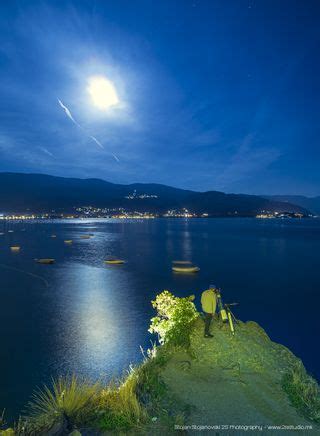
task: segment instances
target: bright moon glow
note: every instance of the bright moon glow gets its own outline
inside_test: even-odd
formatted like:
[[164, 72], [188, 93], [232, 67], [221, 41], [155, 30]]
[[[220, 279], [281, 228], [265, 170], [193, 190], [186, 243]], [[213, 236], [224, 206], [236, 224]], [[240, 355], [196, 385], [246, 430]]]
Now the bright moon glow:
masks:
[[92, 99], [94, 105], [102, 110], [110, 109], [109, 108], [118, 104], [119, 100], [116, 90], [112, 82], [106, 78], [101, 76], [90, 77], [89, 82], [88, 91]]

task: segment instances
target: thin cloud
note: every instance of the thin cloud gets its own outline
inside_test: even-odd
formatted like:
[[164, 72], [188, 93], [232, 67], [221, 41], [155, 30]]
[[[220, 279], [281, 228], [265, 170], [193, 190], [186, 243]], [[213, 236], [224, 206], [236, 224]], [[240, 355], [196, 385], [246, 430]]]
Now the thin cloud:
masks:
[[57, 99], [59, 104], [63, 109], [64, 110], [66, 115], [71, 119], [73, 123], [77, 125], [79, 128], [83, 130], [83, 129], [76, 121], [73, 117], [69, 109], [64, 105], [60, 99]]
[[[95, 137], [90, 135], [90, 138], [95, 142], [96, 142], [97, 145], [103, 149], [104, 149], [104, 147]], [[112, 152], [111, 154], [117, 162], [120, 162], [119, 158], [114, 154]]]
[[46, 154], [52, 157], [54, 157], [54, 154], [52, 153], [44, 147], [39, 147], [40, 150]]
[[[92, 140], [102, 149], [106, 149], [105, 148], [101, 142], [97, 140], [94, 136], [88, 134], [82, 126], [75, 120], [67, 106], [58, 98], [58, 100], [57, 98], [59, 104], [64, 111], [68, 118], [78, 127]], [[112, 152], [111, 154], [117, 162], [120, 162], [119, 158], [114, 154]]]
[[93, 136], [89, 136], [95, 143], [96, 141], [96, 143], [100, 148], [104, 149], [104, 146]]

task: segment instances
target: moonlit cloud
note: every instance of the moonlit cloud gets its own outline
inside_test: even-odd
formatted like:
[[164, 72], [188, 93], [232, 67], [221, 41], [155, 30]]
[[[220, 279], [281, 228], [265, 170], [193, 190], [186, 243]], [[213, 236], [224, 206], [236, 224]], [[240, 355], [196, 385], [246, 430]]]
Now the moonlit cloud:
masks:
[[[200, 190], [223, 190], [227, 192], [270, 193], [271, 180], [273, 193], [299, 193], [319, 195], [320, 178], [319, 165], [320, 154], [318, 129], [319, 97], [314, 85], [320, 74], [316, 51], [320, 32], [316, 15], [308, 7], [302, 20], [295, 20], [297, 9], [294, 5], [291, 13], [286, 15], [285, 31], [268, 2], [260, 2], [250, 18], [240, 4], [234, 8], [221, 6], [222, 19], [214, 13], [214, 2], [205, 2], [197, 8], [197, 19], [188, 13], [184, 2], [151, 2], [142, 6], [129, 1], [124, 9], [120, 2], [96, 1], [94, 7], [87, 0], [72, 2], [28, 2], [28, 7], [18, 7], [16, 2], [0, 2], [0, 35], [1, 39], [0, 98], [1, 131], [0, 136], [0, 171], [46, 172], [58, 176], [103, 178], [118, 183], [153, 182]], [[114, 85], [119, 103], [110, 88], [101, 96], [99, 86], [88, 92], [88, 80], [92, 77], [105, 77]], [[270, 15], [270, 29], [263, 33], [263, 18]], [[134, 31], [130, 23], [135, 15], [144, 16], [136, 23]], [[186, 40], [190, 41], [192, 56], [186, 53]], [[298, 35], [300, 44], [287, 44]], [[117, 103], [105, 110], [98, 110], [110, 102]]]
[[[97, 144], [100, 148], [104, 149], [103, 145], [93, 136], [90, 136], [90, 137], [93, 141], [97, 143]], [[112, 152], [111, 154], [117, 162], [120, 162], [119, 158], [114, 154]]]
[[83, 130], [81, 126], [76, 122], [71, 113], [69, 109], [64, 105], [60, 99], [57, 99], [59, 104], [63, 109], [65, 112], [65, 113], [70, 120], [71, 118], [71, 121], [81, 129]]
[[[59, 99], [57, 99], [59, 104], [63, 109], [68, 118], [78, 127], [93, 141], [102, 149], [106, 149], [105, 148], [101, 142], [97, 140], [94, 136], [88, 134], [84, 128], [75, 120], [67, 106]], [[120, 162], [119, 158], [114, 154], [112, 152], [111, 154], [116, 161], [119, 162]]]

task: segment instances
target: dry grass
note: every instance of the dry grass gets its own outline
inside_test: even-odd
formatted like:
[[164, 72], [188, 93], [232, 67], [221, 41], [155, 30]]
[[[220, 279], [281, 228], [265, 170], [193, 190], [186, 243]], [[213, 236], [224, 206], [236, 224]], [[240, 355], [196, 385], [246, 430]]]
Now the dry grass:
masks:
[[111, 383], [104, 387], [99, 383], [93, 384], [88, 381], [80, 379], [75, 376], [70, 378], [62, 377], [52, 383], [51, 387], [45, 386], [36, 392], [27, 406], [26, 413], [19, 421], [15, 429], [15, 434], [27, 436], [32, 435], [45, 435], [50, 431], [70, 432], [74, 429], [84, 427], [96, 428], [103, 431], [107, 430], [126, 431], [130, 429], [139, 430], [148, 419], [148, 415], [137, 394], [140, 386], [144, 383], [146, 371], [143, 369], [151, 359], [149, 359], [141, 366], [131, 369], [121, 383]]

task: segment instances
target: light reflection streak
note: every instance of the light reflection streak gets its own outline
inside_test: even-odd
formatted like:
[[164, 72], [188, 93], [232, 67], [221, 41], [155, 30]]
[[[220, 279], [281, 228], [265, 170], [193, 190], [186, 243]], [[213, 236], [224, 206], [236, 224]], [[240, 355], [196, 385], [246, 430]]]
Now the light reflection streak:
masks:
[[63, 328], [64, 337], [60, 340], [60, 345], [65, 354], [63, 359], [71, 372], [80, 372], [93, 375], [97, 377], [104, 376], [111, 365], [111, 361], [118, 352], [121, 331], [120, 316], [115, 315], [120, 312], [119, 300], [113, 298], [114, 291], [113, 287], [114, 281], [111, 273], [105, 269], [83, 265], [75, 265], [71, 262], [69, 266], [73, 268], [72, 277], [77, 282], [72, 284], [73, 293], [65, 296], [62, 316], [66, 324]]

